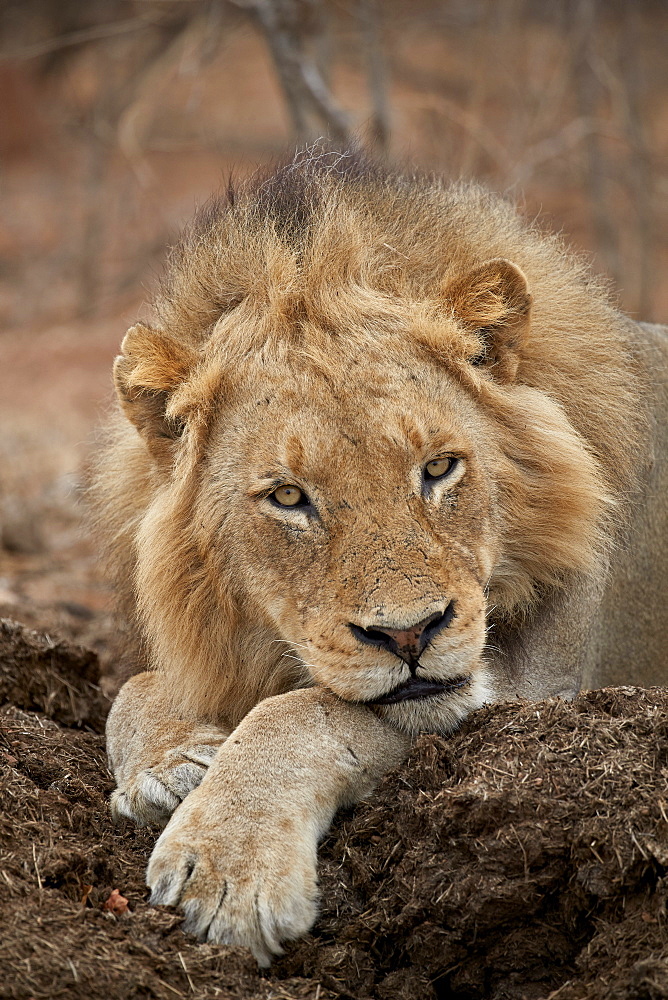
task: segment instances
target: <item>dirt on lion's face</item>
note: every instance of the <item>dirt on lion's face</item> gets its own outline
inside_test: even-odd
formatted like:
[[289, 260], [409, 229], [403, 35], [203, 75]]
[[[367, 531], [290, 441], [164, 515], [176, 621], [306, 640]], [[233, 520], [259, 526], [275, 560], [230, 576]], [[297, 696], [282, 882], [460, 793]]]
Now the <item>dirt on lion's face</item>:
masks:
[[349, 701], [384, 702], [376, 711], [405, 729], [445, 730], [484, 701], [488, 691], [483, 655], [486, 633], [487, 590], [498, 552], [498, 513], [489, 489], [491, 455], [484, 449], [484, 423], [463, 391], [434, 366], [416, 358], [409, 374], [396, 359], [387, 356], [358, 378], [353, 364], [341, 367], [342, 377], [323, 377], [305, 362], [272, 366], [270, 379], [255, 361], [229, 385], [230, 403], [222, 402], [209, 441], [205, 463], [207, 527], [213, 537], [211, 559], [231, 560], [241, 602], [250, 598], [258, 607], [258, 629], [266, 621], [268, 641], [283, 642], [282, 654], [302, 661], [304, 681], [322, 684]]

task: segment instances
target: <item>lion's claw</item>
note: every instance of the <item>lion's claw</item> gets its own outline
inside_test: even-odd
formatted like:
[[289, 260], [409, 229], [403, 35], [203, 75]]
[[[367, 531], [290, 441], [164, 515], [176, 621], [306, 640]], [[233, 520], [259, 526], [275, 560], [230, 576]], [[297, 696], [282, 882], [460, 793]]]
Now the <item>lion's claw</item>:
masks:
[[157, 842], [148, 867], [147, 882], [152, 889], [150, 903], [179, 906], [184, 914], [184, 930], [209, 943], [246, 946], [251, 950], [260, 966], [267, 967], [274, 957], [283, 953], [281, 942], [297, 938], [311, 928], [317, 913], [316, 846], [308, 837], [298, 836], [276, 839], [274, 831], [256, 827], [241, 815], [221, 816], [215, 811], [207, 815], [207, 809], [189, 808], [194, 803], [189, 798], [179, 809]]

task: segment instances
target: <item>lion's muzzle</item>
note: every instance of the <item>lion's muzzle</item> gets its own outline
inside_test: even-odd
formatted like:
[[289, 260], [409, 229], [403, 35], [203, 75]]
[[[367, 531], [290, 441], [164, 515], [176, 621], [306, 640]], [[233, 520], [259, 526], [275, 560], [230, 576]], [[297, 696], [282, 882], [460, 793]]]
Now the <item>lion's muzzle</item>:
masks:
[[421, 654], [434, 637], [448, 627], [455, 616], [454, 601], [450, 601], [444, 611], [437, 611], [419, 622], [403, 628], [395, 628], [378, 625], [366, 628], [350, 623], [349, 627], [357, 639], [363, 643], [385, 649], [397, 656], [408, 664], [411, 674], [415, 677]]

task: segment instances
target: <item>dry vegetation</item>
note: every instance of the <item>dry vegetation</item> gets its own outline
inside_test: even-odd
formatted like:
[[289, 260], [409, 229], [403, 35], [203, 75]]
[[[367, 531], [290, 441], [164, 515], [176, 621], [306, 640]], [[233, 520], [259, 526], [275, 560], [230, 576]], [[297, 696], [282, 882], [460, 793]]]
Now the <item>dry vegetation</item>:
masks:
[[[387, 779], [376, 799], [341, 821], [325, 846], [322, 869], [325, 907], [315, 936], [292, 948], [268, 978], [259, 978], [245, 954], [196, 945], [180, 933], [178, 916], [146, 907], [142, 876], [153, 834], [109, 827], [101, 730], [106, 690], [113, 690], [117, 637], [100, 568], [80, 523], [77, 494], [91, 433], [108, 399], [110, 361], [174, 233], [230, 171], [243, 174], [309, 137], [358, 135], [380, 155], [453, 176], [475, 176], [509, 194], [594, 257], [594, 267], [614, 280], [623, 308], [644, 319], [668, 320], [668, 65], [665, 60], [668, 8], [661, 0], [442, 0], [89, 0], [7, 0], [0, 8], [2, 228], [0, 245], [0, 613], [79, 640], [100, 655], [101, 678], [92, 655], [7, 625], [0, 633], [0, 875], [5, 909], [0, 937], [0, 997], [54, 997], [113, 997], [404, 998], [605, 1000], [653, 1000], [668, 996], [665, 914], [668, 853], [664, 694], [625, 691], [582, 696], [574, 705], [516, 706], [483, 712], [452, 742], [424, 739], [408, 766]], [[116, 914], [103, 906], [116, 887], [130, 900], [130, 913]]]
[[11, 0], [3, 6], [1, 64], [5, 111], [2, 144], [8, 224], [3, 240], [2, 311], [7, 326], [49, 322], [87, 312], [107, 312], [136, 299], [151, 264], [161, 258], [168, 234], [190, 214], [194, 201], [207, 196], [227, 169], [244, 170], [283, 151], [286, 145], [327, 133], [344, 142], [354, 132], [391, 156], [453, 175], [477, 176], [525, 201], [529, 213], [542, 209], [578, 243], [594, 252], [599, 266], [620, 283], [624, 307], [649, 319], [666, 314], [667, 291], [657, 285], [665, 222], [668, 73], [663, 52], [668, 13], [661, 1], [565, 0], [548, 5], [532, 0], [463, 0], [400, 2], [301, 0], [117, 0], [93, 3]]

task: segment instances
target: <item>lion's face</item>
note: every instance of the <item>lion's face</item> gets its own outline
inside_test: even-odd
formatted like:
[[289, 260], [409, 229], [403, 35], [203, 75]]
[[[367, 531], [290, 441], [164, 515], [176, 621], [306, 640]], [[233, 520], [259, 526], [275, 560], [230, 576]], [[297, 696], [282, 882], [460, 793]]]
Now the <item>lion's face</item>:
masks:
[[380, 714], [407, 729], [445, 729], [485, 699], [486, 679], [482, 658], [486, 629], [486, 588], [498, 555], [498, 534], [483, 420], [461, 386], [436, 367], [414, 358], [408, 368], [399, 358], [387, 357], [373, 365], [332, 366], [326, 377], [311, 370], [273, 364], [270, 371], [256, 363], [227, 390], [229, 402], [222, 405], [209, 443], [206, 471], [209, 510], [218, 508], [225, 558], [235, 562], [224, 570], [263, 612], [288, 657], [299, 656], [314, 683], [323, 684], [345, 699], [375, 703]]
[[146, 445], [131, 458], [143, 469], [144, 508], [134, 533], [136, 594], [140, 618], [156, 665], [170, 673], [175, 698], [196, 713], [227, 713], [232, 725], [260, 699], [299, 683], [323, 684], [345, 699], [369, 703], [386, 719], [407, 730], [446, 730], [485, 700], [489, 687], [483, 653], [487, 621], [526, 613], [541, 588], [561, 586], [569, 573], [588, 571], [597, 561], [598, 527], [607, 496], [596, 462], [557, 401], [521, 380], [522, 351], [528, 332], [530, 299], [522, 272], [512, 263], [494, 258], [448, 288], [443, 308], [372, 294], [367, 315], [359, 311], [359, 288], [329, 295], [340, 326], [294, 312], [294, 303], [280, 298], [274, 311], [243, 304], [224, 316], [198, 349], [140, 325], [129, 331], [114, 373], [122, 406]]

